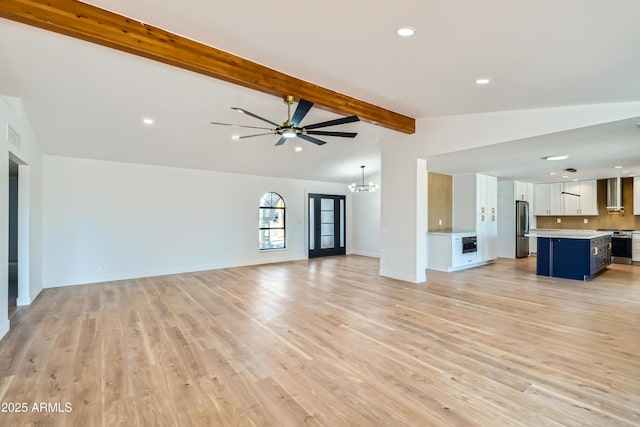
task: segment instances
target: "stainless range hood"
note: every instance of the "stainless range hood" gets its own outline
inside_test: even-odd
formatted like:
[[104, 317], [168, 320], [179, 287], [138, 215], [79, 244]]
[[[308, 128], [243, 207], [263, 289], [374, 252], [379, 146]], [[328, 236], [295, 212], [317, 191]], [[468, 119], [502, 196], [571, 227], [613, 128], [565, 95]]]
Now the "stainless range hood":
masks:
[[619, 212], [624, 210], [622, 203], [622, 182], [620, 177], [615, 178], [611, 178], [607, 179], [606, 187], [607, 189], [606, 209], [610, 212]]

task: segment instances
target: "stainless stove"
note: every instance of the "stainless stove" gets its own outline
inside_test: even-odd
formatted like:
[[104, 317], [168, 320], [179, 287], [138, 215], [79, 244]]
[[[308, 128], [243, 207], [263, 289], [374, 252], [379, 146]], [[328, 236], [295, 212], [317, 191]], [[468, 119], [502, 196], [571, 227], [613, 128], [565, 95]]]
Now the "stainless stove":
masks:
[[611, 261], [612, 263], [627, 264], [632, 264], [632, 236], [633, 230], [605, 230], [607, 229], [598, 231], [612, 231], [612, 238]]

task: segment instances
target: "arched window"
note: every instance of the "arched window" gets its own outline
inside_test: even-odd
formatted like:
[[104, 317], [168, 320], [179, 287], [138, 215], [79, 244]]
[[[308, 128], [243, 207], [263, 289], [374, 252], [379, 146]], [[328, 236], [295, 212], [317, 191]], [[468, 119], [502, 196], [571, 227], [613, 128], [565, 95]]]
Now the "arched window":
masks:
[[281, 249], [285, 248], [285, 220], [286, 208], [285, 203], [281, 196], [274, 192], [264, 193], [260, 200], [259, 211], [259, 250], [274, 249]]

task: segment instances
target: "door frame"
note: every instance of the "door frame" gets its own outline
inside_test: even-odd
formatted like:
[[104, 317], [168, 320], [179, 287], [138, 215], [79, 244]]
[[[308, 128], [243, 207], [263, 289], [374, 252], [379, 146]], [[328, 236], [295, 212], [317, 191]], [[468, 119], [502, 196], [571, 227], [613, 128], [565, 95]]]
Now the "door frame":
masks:
[[[29, 165], [9, 149], [9, 160], [18, 164], [18, 270], [18, 289], [17, 306], [31, 305], [30, 282], [30, 190], [31, 170]], [[8, 264], [8, 257], [4, 262]]]

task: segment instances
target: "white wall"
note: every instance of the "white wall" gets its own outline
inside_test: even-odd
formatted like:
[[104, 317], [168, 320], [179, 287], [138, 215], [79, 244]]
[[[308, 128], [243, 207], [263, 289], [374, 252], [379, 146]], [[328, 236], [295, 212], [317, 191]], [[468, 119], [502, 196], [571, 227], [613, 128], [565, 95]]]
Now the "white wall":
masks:
[[426, 267], [427, 249], [426, 245], [427, 215], [427, 166], [425, 160], [413, 158], [405, 154], [411, 143], [408, 137], [395, 134], [382, 139], [381, 223], [380, 246], [380, 275], [414, 283], [426, 282]]
[[[44, 286], [49, 287], [88, 283], [299, 259], [307, 258], [307, 193], [348, 194], [347, 185], [340, 184], [255, 176], [51, 156], [45, 156], [44, 216]], [[258, 251], [258, 206], [261, 195], [272, 190], [284, 198], [287, 208], [286, 250]], [[351, 223], [350, 196], [347, 196], [347, 224]], [[351, 245], [350, 227], [347, 227], [347, 251]]]
[[[19, 272], [19, 290], [18, 305], [30, 304], [42, 289], [42, 152], [21, 102], [16, 98], [0, 96], [0, 189], [0, 224], [6, 224], [0, 227], [0, 243], [8, 241], [8, 197], [9, 175], [8, 168], [9, 156], [25, 164], [21, 168], [20, 185], [19, 191], [23, 210], [19, 212], [19, 256], [20, 261]], [[7, 286], [8, 274], [8, 244], [2, 243], [0, 247], [0, 339], [8, 330], [8, 290]], [[6, 133], [8, 123], [20, 134], [21, 142], [19, 147], [7, 142]]]
[[[379, 257], [380, 251], [380, 207], [381, 193], [384, 189], [380, 188], [372, 193], [351, 193], [352, 219], [350, 226], [352, 233], [352, 239], [353, 243], [349, 253], [372, 257]], [[380, 173], [367, 178], [367, 182], [372, 182], [380, 186]]]

